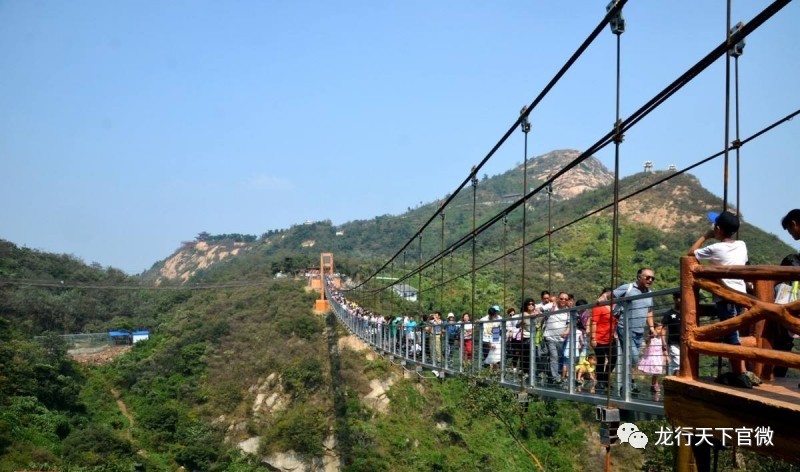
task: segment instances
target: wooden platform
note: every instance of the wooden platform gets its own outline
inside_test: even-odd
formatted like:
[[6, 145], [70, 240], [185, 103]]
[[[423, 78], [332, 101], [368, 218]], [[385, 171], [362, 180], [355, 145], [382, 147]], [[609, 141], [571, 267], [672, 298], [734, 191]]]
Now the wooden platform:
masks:
[[[783, 378], [749, 389], [730, 387], [715, 383], [711, 378], [694, 380], [680, 377], [664, 377], [664, 409], [666, 417], [673, 427], [714, 428], [713, 435], [721, 440], [721, 428], [730, 428], [734, 429], [768, 427], [772, 430], [772, 446], [757, 446], [755, 432], [752, 436], [753, 446], [749, 448], [759, 453], [800, 464], [800, 391], [798, 378]], [[727, 444], [736, 444], [736, 434], [732, 434], [734, 440], [728, 439]]]

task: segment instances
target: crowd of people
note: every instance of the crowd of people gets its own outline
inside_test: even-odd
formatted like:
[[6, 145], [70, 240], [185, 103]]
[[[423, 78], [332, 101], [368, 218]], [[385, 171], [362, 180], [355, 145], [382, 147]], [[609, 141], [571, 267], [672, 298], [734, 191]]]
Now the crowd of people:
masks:
[[[540, 292], [539, 301], [525, 297], [518, 312], [515, 307], [489, 306], [485, 314], [474, 320], [471, 313], [448, 313], [445, 317], [440, 310], [418, 316], [412, 313], [387, 316], [371, 312], [346, 299], [343, 294], [330, 288], [334, 301], [345, 309], [354, 327], [384, 349], [430, 364], [436, 368], [505, 370], [510, 374], [533, 377], [533, 382], [548, 386], [568, 386], [567, 381], [573, 378], [577, 389], [595, 393], [621, 394], [623, 385], [629, 384], [630, 393], [640, 393], [639, 379], [649, 379], [649, 389], [656, 399], [661, 391], [660, 378], [677, 373], [680, 365], [681, 321], [681, 298], [679, 292], [673, 293], [671, 307], [654, 311], [654, 299], [649, 295], [656, 278], [655, 269], [643, 266], [637, 272], [635, 280], [613, 289], [605, 287], [590, 303], [566, 291], [553, 294], [546, 290]], [[747, 247], [743, 241], [733, 239], [739, 228], [739, 217], [726, 211], [718, 214], [709, 213], [713, 228], [700, 237], [689, 249], [688, 254], [712, 265], [745, 265], [748, 261]], [[735, 387], [752, 388], [754, 375], [747, 372], [744, 361], [733, 360], [728, 372], [718, 377], [718, 381]], [[743, 307], [714, 294], [714, 301], [718, 319], [723, 321], [743, 313]], [[790, 211], [782, 221], [782, 225], [796, 240], [800, 239], [800, 209]], [[786, 303], [798, 300], [798, 282], [776, 287], [776, 301]], [[724, 286], [739, 292], [748, 292], [744, 280], [722, 279]], [[723, 343], [740, 345], [739, 335], [734, 332], [723, 337]], [[792, 255], [783, 260], [783, 265], [800, 265], [800, 256]], [[787, 331], [784, 335], [789, 350], [796, 336]], [[713, 238], [716, 242], [706, 245]]]
[[[539, 301], [526, 297], [518, 312], [515, 307], [504, 309], [498, 305], [490, 305], [485, 314], [474, 321], [470, 313], [448, 313], [445, 317], [440, 310], [418, 316], [413, 313], [385, 316], [370, 311], [347, 299], [331, 287], [332, 299], [346, 311], [353, 328], [374, 344], [386, 350], [444, 369], [474, 369], [480, 367], [495, 371], [504, 368], [507, 373], [521, 376], [536, 375], [535, 381], [548, 386], [566, 386], [571, 372], [577, 389], [594, 393], [609, 388], [609, 376], [617, 366], [621, 346], [619, 340], [624, 334], [620, 320], [627, 320], [632, 338], [630, 362], [633, 368], [637, 367], [639, 349], [645, 349], [648, 370], [638, 369], [653, 375], [655, 380], [667, 371], [668, 356], [653, 352], [652, 346], [667, 346], [670, 330], [680, 330], [679, 320], [652, 324], [652, 299], [647, 297], [625, 302], [626, 309], [617, 309], [608, 302], [613, 290], [605, 288], [591, 304], [563, 290], [552, 297], [549, 291], [541, 291]], [[616, 297], [646, 294], [655, 278], [651, 268], [642, 268], [635, 283], [625, 285], [614, 291]], [[649, 324], [652, 328], [645, 343], [643, 327]], [[655, 392], [660, 388], [654, 379], [651, 390]], [[632, 392], [639, 392], [631, 376]], [[657, 356], [664, 363], [659, 370]]]

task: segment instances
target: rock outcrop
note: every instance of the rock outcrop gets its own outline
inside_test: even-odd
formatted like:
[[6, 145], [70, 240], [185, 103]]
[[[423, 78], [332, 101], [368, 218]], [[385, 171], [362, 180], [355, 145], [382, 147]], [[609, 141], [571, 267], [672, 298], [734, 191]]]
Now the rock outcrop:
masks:
[[242, 242], [232, 242], [210, 243], [202, 241], [184, 243], [181, 249], [165, 260], [156, 277], [155, 284], [159, 285], [166, 281], [176, 281], [185, 282], [200, 270], [205, 269], [230, 257], [238, 255], [242, 251], [247, 251], [252, 245]]

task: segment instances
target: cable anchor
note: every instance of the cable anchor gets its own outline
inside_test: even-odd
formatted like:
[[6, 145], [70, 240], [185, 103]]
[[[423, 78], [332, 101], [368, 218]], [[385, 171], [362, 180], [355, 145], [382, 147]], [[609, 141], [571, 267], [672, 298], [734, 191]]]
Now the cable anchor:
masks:
[[521, 128], [522, 132], [527, 134], [531, 129], [531, 125], [528, 118], [527, 109], [527, 105], [523, 106], [520, 112], [521, 118], [520, 117]]
[[[745, 46], [745, 39], [743, 38], [735, 44], [729, 48], [728, 53], [731, 57], [737, 58], [743, 54], [743, 50]], [[740, 21], [736, 25], [731, 28], [730, 33], [728, 40], [730, 42], [733, 36], [739, 33], [744, 28], [744, 23]]]
[[[616, 35], [621, 35], [625, 30], [625, 21], [623, 17], [620, 9], [616, 14], [609, 19], [609, 25], [612, 33]], [[606, 9], [607, 13], [611, 11], [617, 4], [617, 0], [611, 0]]]
[[622, 132], [622, 122], [621, 120], [617, 120], [614, 125], [614, 129], [613, 142], [617, 144], [623, 143], [624, 139], [624, 135]]

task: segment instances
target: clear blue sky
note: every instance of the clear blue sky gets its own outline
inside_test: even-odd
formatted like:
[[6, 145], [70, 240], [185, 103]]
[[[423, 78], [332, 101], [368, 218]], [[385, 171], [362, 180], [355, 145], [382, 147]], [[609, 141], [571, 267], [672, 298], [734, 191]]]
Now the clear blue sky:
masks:
[[[521, 107], [532, 100], [603, 16], [607, 1], [318, 1], [116, 1], [0, 0], [0, 237], [23, 246], [64, 254], [138, 274], [201, 232], [258, 234], [309, 220], [331, 219], [335, 224], [403, 211], [451, 192], [515, 120]], [[630, 1], [625, 11], [627, 31], [622, 37], [622, 116], [627, 116], [725, 38], [725, 1]], [[644, 160], [653, 160], [656, 168], [683, 167], [724, 148], [724, 59], [720, 61], [627, 134], [621, 150], [623, 176], [641, 170]], [[607, 29], [532, 115], [529, 155], [567, 148], [583, 150], [608, 131], [614, 120], [615, 38]], [[748, 135], [800, 107], [800, 49], [797, 45], [800, 5], [795, 1], [750, 37], [740, 63], [741, 136]], [[798, 145], [799, 118], [742, 149], [742, 211], [746, 220], [790, 241], [778, 225], [781, 215], [800, 204]], [[480, 173], [495, 175], [523, 160], [522, 134], [517, 132]], [[722, 196], [722, 160], [695, 171], [705, 186]], [[769, 3], [762, 0], [734, 0], [733, 21], [748, 20]], [[613, 165], [612, 148], [597, 155], [608, 167]]]

